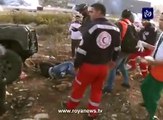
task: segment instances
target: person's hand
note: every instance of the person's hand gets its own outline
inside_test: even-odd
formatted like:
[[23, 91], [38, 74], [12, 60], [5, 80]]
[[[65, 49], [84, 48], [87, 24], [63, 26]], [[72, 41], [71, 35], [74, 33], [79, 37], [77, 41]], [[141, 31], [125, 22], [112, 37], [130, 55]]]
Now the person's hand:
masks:
[[151, 49], [149, 50], [154, 50], [155, 48], [155, 46], [149, 44], [141, 40], [139, 40], [136, 47], [137, 49], [138, 47], [139, 51], [144, 51], [144, 48]]
[[79, 30], [79, 29], [74, 27], [73, 26], [71, 30], [74, 32], [80, 31]]
[[136, 49], [137, 47], [139, 52], [143, 52], [144, 50], [143, 41], [139, 40], [137, 44]]

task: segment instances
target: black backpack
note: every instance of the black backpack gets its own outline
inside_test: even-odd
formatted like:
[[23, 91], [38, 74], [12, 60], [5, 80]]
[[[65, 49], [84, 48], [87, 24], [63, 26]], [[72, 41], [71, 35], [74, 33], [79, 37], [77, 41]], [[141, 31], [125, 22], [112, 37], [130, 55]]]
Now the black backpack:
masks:
[[[139, 39], [137, 31], [136, 31], [134, 26], [125, 20], [120, 20], [118, 23], [119, 28], [120, 26], [121, 34], [121, 40], [122, 38], [121, 47], [121, 51], [127, 53], [135, 53], [137, 50], [136, 45], [137, 47], [137, 43]], [[125, 27], [126, 25], [126, 29]]]

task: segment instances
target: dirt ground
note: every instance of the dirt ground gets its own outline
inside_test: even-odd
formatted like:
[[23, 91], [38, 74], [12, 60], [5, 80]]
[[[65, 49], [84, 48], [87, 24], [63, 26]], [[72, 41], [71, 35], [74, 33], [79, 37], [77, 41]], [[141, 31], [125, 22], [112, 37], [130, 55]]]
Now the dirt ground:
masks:
[[[48, 120], [83, 120], [83, 114], [59, 114], [58, 111], [61, 107], [61, 101], [66, 100], [68, 95], [69, 95], [70, 89], [67, 89], [61, 92], [60, 92], [54, 88], [53, 89], [54, 81], [47, 78], [41, 76], [39, 71], [34, 71], [29, 68], [24, 70], [28, 75], [27, 79], [20, 80], [12, 85], [7, 87], [8, 94], [7, 95], [7, 105], [9, 106], [9, 110], [6, 115], [2, 118], [0, 120], [23, 120], [21, 119], [31, 120], [36, 114], [41, 113], [46, 113], [50, 116]], [[98, 120], [147, 120], [146, 117], [147, 112], [143, 108], [138, 105], [142, 100], [140, 92], [140, 86], [141, 84], [138, 79], [130, 80], [131, 89], [127, 90], [127, 89], [121, 87], [122, 79], [120, 76], [117, 76], [116, 85], [114, 90], [112, 94], [103, 95], [103, 96], [100, 108], [103, 111]], [[69, 58], [70, 52], [70, 46], [69, 42], [62, 44], [57, 45], [55, 44], [50, 44], [53, 47], [49, 48], [49, 42], [49, 41], [40, 40], [39, 43], [43, 45], [39, 48], [39, 53], [47, 55], [51, 52], [48, 51], [53, 48], [53, 54], [57, 59], [57, 61], [62, 61]], [[163, 100], [161, 100], [159, 108], [157, 114], [160, 120], [163, 120]], [[87, 106], [87, 102], [89, 93], [89, 89], [88, 89], [79, 107], [80, 108]], [[134, 71], [129, 74], [134, 75]], [[57, 54], [56, 51], [54, 51], [57, 50]]]

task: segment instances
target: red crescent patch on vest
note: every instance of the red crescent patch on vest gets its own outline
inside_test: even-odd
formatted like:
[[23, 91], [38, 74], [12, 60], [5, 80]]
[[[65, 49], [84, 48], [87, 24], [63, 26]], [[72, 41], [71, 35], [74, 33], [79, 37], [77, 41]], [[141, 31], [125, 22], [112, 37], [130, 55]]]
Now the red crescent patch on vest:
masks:
[[102, 32], [98, 35], [98, 36], [96, 40], [96, 42], [99, 48], [104, 49], [105, 49], [111, 45], [112, 38], [110, 34], [108, 32], [104, 31]]

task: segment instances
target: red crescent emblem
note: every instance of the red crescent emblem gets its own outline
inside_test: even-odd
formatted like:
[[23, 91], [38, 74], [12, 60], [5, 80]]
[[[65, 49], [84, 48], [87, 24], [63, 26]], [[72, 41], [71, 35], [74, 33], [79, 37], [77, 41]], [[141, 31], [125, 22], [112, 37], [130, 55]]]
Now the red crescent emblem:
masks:
[[105, 36], [102, 40], [103, 43], [106, 44], [105, 38], [106, 38]]

